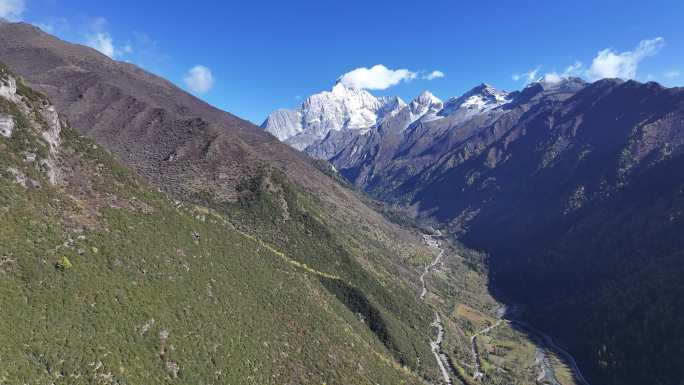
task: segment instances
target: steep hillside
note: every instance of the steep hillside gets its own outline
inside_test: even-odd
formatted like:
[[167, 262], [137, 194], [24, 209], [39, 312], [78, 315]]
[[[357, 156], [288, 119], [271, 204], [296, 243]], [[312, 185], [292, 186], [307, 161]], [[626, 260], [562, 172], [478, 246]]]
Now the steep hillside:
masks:
[[123, 162], [162, 189], [179, 197], [195, 199], [199, 196], [212, 196], [214, 201], [221, 203], [237, 201], [236, 187], [244, 176], [254, 175], [264, 166], [282, 170], [292, 182], [319, 197], [331, 211], [342, 211], [334, 216], [340, 221], [352, 217], [395, 237], [394, 243], [417, 243], [418, 238], [393, 225], [362, 203], [357, 194], [336, 184], [309, 158], [283, 144], [261, 129], [224, 111], [219, 110], [188, 94], [169, 82], [128, 63], [114, 61], [90, 48], [64, 42], [29, 24], [2, 22], [0, 26], [0, 54], [4, 63], [36, 89], [46, 93], [74, 128], [109, 149]]
[[[11, 68], [52, 99], [57, 109], [77, 131], [93, 139], [153, 185], [177, 199], [181, 208], [196, 203], [210, 212], [188, 214], [191, 221], [216, 216], [229, 223], [227, 229], [206, 223], [223, 255], [240, 253], [238, 235], [257, 240], [251, 253], [262, 253], [288, 260], [285, 266], [299, 267], [313, 283], [300, 286], [302, 293], [284, 292], [283, 297], [332, 298], [331, 310], [361, 328], [357, 332], [327, 318], [324, 326], [310, 323], [322, 316], [322, 308], [284, 307], [280, 311], [297, 313], [294, 321], [279, 320], [293, 327], [303, 327], [295, 334], [301, 339], [297, 354], [325, 345], [334, 335], [364, 335], [385, 350], [376, 355], [372, 349], [353, 360], [332, 353], [306, 354], [300, 360], [262, 340], [248, 342], [270, 347], [269, 354], [281, 354], [283, 364], [290, 361], [301, 368], [292, 371], [292, 382], [346, 382], [346, 370], [332, 368], [336, 365], [361, 364], [355, 377], [363, 384], [376, 376], [367, 374], [366, 365], [383, 363], [412, 382], [416, 375], [432, 380], [440, 376], [429, 343], [434, 336], [431, 308], [419, 300], [418, 271], [434, 257], [424, 245], [418, 236], [390, 222], [363, 202], [361, 196], [330, 177], [332, 171], [282, 144], [261, 129], [203, 103], [169, 83], [131, 65], [111, 60], [89, 48], [65, 43], [27, 24], [0, 23], [0, 54]], [[149, 238], [162, 237], [153, 249], [167, 246], [176, 248], [142, 255], [141, 263], [150, 263], [157, 255], [170, 258], [176, 249], [183, 250], [171, 237], [156, 234], [159, 229], [173, 228], [178, 221], [165, 212], [151, 223], [136, 217], [122, 219], [121, 232], [149, 224], [136, 238], [136, 249], [124, 252], [136, 261]], [[270, 292], [271, 272], [265, 270], [249, 275], [246, 261], [239, 261], [240, 273], [232, 276], [250, 290]], [[273, 314], [245, 310], [254, 324], [264, 318], [263, 332], [269, 329]], [[243, 360], [232, 353], [224, 357], [239, 360], [264, 376], [254, 382], [263, 383], [271, 370], [260, 372], [254, 359]], [[182, 317], [191, 311], [178, 308], [183, 301], [167, 300], [180, 322], [191, 322]], [[245, 300], [259, 305], [277, 302], [255, 296]], [[5, 245], [10, 248], [31, 230], [26, 229]], [[119, 185], [107, 186], [107, 174], [99, 182], [104, 193]], [[37, 255], [52, 249], [41, 243], [31, 252]], [[275, 279], [273, 291], [279, 291], [283, 284]], [[231, 336], [238, 344], [248, 337]], [[82, 283], [84, 291], [97, 280]], [[202, 353], [200, 346], [186, 357]], [[276, 357], [260, 357], [265, 361], [276, 362]], [[306, 338], [309, 328], [317, 337]], [[339, 339], [329, 345], [346, 344]], [[212, 261], [202, 267], [212, 270]], [[244, 371], [238, 377], [249, 380]], [[153, 296], [151, 291], [139, 300]], [[142, 304], [131, 309], [145, 309]], [[154, 272], [149, 266], [140, 269]]]
[[418, 377], [397, 364], [392, 352], [327, 286], [332, 282], [346, 282], [298, 262], [269, 244], [234, 228], [220, 213], [171, 200], [151, 187], [92, 141], [65, 126], [45, 97], [17, 82], [3, 67], [0, 71], [0, 113], [10, 121], [0, 138], [0, 205], [4, 220], [0, 235], [1, 323], [0, 378], [7, 383], [159, 383], [163, 382], [206, 383], [420, 383]]
[[[541, 107], [534, 113], [523, 117], [501, 141], [490, 146], [461, 166], [432, 176], [437, 182], [416, 199], [436, 203], [443, 220], [458, 219], [452, 224], [469, 229], [464, 238], [470, 244], [493, 251], [492, 265], [498, 286], [516, 300], [531, 303], [530, 316], [538, 324], [550, 330], [580, 355], [581, 363], [598, 383], [652, 383], [671, 384], [682, 365], [680, 348], [684, 336], [676, 326], [682, 322], [681, 299], [684, 287], [671, 277], [682, 273], [681, 205], [684, 180], [680, 171], [684, 131], [684, 92], [680, 89], [665, 89], [655, 84], [604, 80], [587, 87], [566, 101]], [[454, 190], [461, 191], [458, 204], [451, 199]]]

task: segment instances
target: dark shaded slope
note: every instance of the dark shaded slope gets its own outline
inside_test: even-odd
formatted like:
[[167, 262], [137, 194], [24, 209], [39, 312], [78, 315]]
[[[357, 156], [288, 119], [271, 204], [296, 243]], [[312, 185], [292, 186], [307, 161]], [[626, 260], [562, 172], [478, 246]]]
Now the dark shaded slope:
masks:
[[591, 85], [567, 101], [534, 105], [501, 139], [459, 166], [430, 177], [430, 183], [415, 197], [422, 209], [457, 229], [468, 228], [463, 238], [468, 244], [490, 251], [495, 286], [512, 299], [530, 304], [528, 315], [536, 324], [557, 336], [578, 356], [578, 360], [593, 382], [611, 384], [677, 384], [682, 375], [682, 299], [684, 288], [676, 277], [684, 274], [684, 240], [681, 224], [683, 175], [681, 170], [684, 133], [684, 92], [679, 89], [665, 89], [653, 83], [621, 82], [606, 80]]
[[[583, 366], [597, 383], [626, 383], [677, 384], [679, 379], [684, 378], [684, 332], [680, 327], [684, 322], [684, 285], [681, 280], [684, 269], [684, 233], [684, 182], [681, 176], [684, 158], [681, 154], [636, 176], [629, 186], [602, 202], [589, 204], [574, 215], [571, 226], [562, 234], [551, 234], [551, 245], [544, 250], [533, 252], [526, 266], [531, 269], [525, 274], [526, 282], [510, 279], [517, 269], [511, 266], [500, 276], [509, 278], [508, 286], [520, 287], [522, 295], [537, 292], [544, 293], [534, 304], [534, 321], [557, 333], [567, 345], [580, 352]], [[551, 277], [559, 277], [553, 284]]]
[[[416, 216], [436, 221], [458, 235], [469, 245], [491, 252], [492, 284], [505, 300], [530, 304], [526, 317], [558, 338], [572, 351], [594, 384], [677, 384], [682, 377], [682, 299], [684, 288], [675, 278], [684, 274], [684, 235], [681, 224], [681, 199], [684, 183], [681, 165], [684, 148], [684, 89], [667, 89], [655, 83], [604, 79], [588, 85], [574, 79], [558, 85], [535, 83], [515, 95], [514, 101], [492, 114], [484, 114], [465, 121], [436, 120], [412, 125], [404, 132], [399, 146], [383, 142], [382, 131], [368, 135], [361, 154], [354, 154], [358, 161], [342, 172], [378, 198], [404, 204]], [[380, 155], [385, 148], [394, 148], [393, 156]], [[354, 150], [347, 147], [340, 155], [347, 156]]]

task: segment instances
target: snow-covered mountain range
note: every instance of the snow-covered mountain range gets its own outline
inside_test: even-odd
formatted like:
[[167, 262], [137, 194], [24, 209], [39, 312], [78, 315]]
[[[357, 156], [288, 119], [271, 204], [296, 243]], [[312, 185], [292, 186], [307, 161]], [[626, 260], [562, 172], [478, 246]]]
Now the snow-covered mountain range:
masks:
[[388, 97], [378, 98], [363, 89], [348, 88], [339, 81], [330, 91], [325, 91], [309, 97], [295, 110], [280, 109], [270, 114], [262, 125], [262, 127], [283, 141], [298, 149], [303, 150], [315, 141], [324, 138], [330, 131], [353, 130], [360, 130], [367, 129], [376, 125], [386, 116], [397, 110], [405, 107], [406, 103], [399, 98]]
[[[376, 97], [364, 90], [347, 87], [341, 83], [336, 84], [332, 89], [309, 97], [294, 110], [277, 110], [266, 119], [262, 127], [289, 145], [315, 158], [327, 160], [356, 185], [369, 189], [382, 184], [386, 173], [391, 174], [395, 182], [418, 175], [425, 168], [436, 167], [457, 143], [468, 143], [461, 158], [449, 159], [450, 165], [459, 163], [481, 150], [481, 145], [501, 128], [520, 118], [521, 112], [540, 104], [564, 100], [586, 87], [587, 83], [578, 78], [564, 78], [559, 81], [550, 82], [541, 79], [528, 85], [520, 91], [507, 92], [483, 83], [456, 97], [450, 98], [444, 102], [426, 90], [408, 104], [397, 97]], [[392, 174], [394, 168], [406, 171], [399, 176]]]
[[[280, 109], [270, 114], [263, 123], [262, 127], [282, 141], [299, 150], [316, 153], [316, 148], [309, 147], [331, 146], [340, 147], [330, 142], [365, 134], [390, 120], [399, 120], [398, 124], [404, 129], [418, 121], [424, 122], [456, 115], [464, 118], [495, 109], [512, 101], [508, 92], [498, 90], [488, 84], [481, 84], [459, 97], [451, 98], [445, 103], [428, 91], [423, 92], [408, 104], [399, 97], [376, 97], [366, 90], [347, 87], [339, 81], [330, 91], [326, 91], [310, 96], [294, 110]], [[331, 156], [330, 151], [323, 152]]]

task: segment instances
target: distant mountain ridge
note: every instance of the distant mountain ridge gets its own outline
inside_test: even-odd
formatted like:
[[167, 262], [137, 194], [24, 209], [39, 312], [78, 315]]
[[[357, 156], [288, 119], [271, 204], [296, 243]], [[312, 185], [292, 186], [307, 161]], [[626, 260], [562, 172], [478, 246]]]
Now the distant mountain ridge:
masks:
[[460, 97], [451, 98], [445, 103], [428, 91], [423, 92], [408, 104], [399, 97], [376, 97], [366, 90], [347, 87], [339, 81], [331, 90], [310, 96], [294, 110], [279, 109], [270, 114], [260, 126], [285, 143], [316, 158], [331, 159], [348, 146], [350, 140], [369, 134], [383, 125], [391, 125], [401, 131], [418, 120], [423, 122], [453, 116], [465, 119], [473, 115], [494, 109], [510, 102], [507, 92], [497, 90], [488, 84], [481, 84]]
[[366, 90], [351, 88], [339, 82], [330, 90], [310, 96], [294, 110], [280, 109], [272, 112], [260, 126], [285, 143], [316, 158], [329, 159], [338, 154], [334, 152], [342, 150], [351, 138], [365, 135], [384, 125], [399, 125], [402, 131], [418, 120], [424, 122], [457, 115], [461, 120], [494, 109], [511, 102], [508, 92], [498, 90], [487, 84], [481, 84], [459, 97], [454, 97], [444, 102], [426, 90], [408, 104], [399, 97], [376, 97]]

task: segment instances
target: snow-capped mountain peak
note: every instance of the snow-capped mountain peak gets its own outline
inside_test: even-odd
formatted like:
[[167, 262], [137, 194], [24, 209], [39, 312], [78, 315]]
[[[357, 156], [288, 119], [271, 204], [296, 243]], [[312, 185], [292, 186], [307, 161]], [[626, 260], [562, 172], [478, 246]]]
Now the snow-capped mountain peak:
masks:
[[443, 109], [443, 103], [440, 99], [435, 96], [430, 92], [426, 90], [424, 91], [410, 103], [409, 107], [411, 115], [411, 122], [429, 114], [435, 114]]
[[450, 99], [444, 104], [444, 108], [439, 115], [447, 116], [460, 110], [465, 110], [476, 113], [483, 112], [499, 107], [510, 102], [509, 93], [504, 91], [500, 91], [488, 84], [482, 83], [459, 97]]
[[378, 116], [379, 120], [383, 120], [388, 117], [396, 115], [400, 111], [408, 105], [399, 97], [392, 97], [386, 96], [378, 98], [384, 106], [378, 111]]
[[342, 96], [347, 94], [348, 89], [342, 82], [338, 81], [336, 83], [331, 90], [332, 93], [336, 95]]
[[278, 110], [268, 116], [262, 125], [262, 127], [280, 139], [298, 149], [302, 150], [314, 142], [323, 138], [331, 131], [339, 131], [349, 129], [364, 129], [375, 126], [384, 116], [394, 110], [402, 108], [406, 105], [400, 98], [377, 98], [365, 90], [346, 86], [341, 82], [337, 82], [330, 91], [326, 91], [310, 96], [299, 106], [294, 110]]
[[261, 127], [275, 136], [281, 141], [284, 141], [291, 137], [295, 136], [303, 131], [302, 120], [302, 114], [297, 110], [296, 111], [284, 109], [278, 109], [270, 114], [262, 124]]
[[426, 106], [441, 104], [442, 102], [441, 100], [434, 95], [429, 91], [425, 90], [417, 97], [411, 102], [414, 103], [422, 105], [428, 105]]

